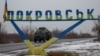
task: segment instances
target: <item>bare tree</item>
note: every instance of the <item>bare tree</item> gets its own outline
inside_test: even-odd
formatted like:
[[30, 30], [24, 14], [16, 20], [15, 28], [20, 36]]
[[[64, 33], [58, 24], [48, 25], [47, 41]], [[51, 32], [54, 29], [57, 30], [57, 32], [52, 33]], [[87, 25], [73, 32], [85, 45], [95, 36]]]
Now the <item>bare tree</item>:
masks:
[[1, 21], [0, 23], [0, 34], [1, 32]]
[[58, 29], [54, 29], [52, 32], [52, 36], [54, 36], [58, 34], [59, 32], [60, 34], [60, 30]]
[[1, 36], [1, 21], [0, 23], [0, 38]]
[[4, 37], [6, 33], [5, 28], [0, 21], [0, 43], [6, 42], [5, 41], [5, 37]]
[[27, 27], [23, 27], [22, 30], [27, 37], [32, 41], [33, 39], [34, 28], [30, 30], [29, 26], [25, 26]]
[[8, 33], [7, 32], [5, 29], [5, 26], [0, 22], [0, 32], [4, 34]]
[[93, 32], [97, 33], [98, 37], [98, 40], [100, 40], [100, 16], [98, 16], [98, 20], [99, 19], [95, 24], [95, 25], [92, 30]]

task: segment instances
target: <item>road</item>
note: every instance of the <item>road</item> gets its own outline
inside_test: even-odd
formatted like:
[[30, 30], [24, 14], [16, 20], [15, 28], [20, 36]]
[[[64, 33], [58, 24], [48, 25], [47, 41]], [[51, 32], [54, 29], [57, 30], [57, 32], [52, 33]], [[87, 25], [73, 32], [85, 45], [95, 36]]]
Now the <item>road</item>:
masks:
[[[16, 50], [27, 49], [26, 45], [23, 43], [12, 43], [8, 44], [0, 44], [0, 53], [5, 53]], [[82, 40], [86, 40], [90, 39], [88, 40], [93, 39], [95, 38], [84, 38], [82, 39], [61, 39], [55, 42], [55, 44], [64, 42], [71, 41], [76, 41]], [[34, 43], [35, 46], [38, 46], [42, 43]]]

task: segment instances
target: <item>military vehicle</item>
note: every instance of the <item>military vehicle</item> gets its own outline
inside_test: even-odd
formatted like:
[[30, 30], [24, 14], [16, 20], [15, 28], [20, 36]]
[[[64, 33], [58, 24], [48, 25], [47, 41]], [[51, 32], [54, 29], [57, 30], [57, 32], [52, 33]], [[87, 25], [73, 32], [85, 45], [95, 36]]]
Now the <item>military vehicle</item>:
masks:
[[38, 42], [36, 41], [41, 42], [42, 41], [43, 42], [48, 41], [51, 37], [51, 32], [47, 29], [45, 27], [42, 27], [38, 28], [34, 34], [34, 42]]

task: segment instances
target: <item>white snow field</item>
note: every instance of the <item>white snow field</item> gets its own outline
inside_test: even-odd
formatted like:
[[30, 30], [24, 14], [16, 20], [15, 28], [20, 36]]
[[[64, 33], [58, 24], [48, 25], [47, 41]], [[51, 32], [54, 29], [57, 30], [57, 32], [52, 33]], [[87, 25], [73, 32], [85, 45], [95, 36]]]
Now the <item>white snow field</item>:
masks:
[[79, 54], [79, 56], [100, 56], [100, 42], [94, 42], [91, 40], [85, 40], [81, 41], [76, 41], [68, 42], [64, 42], [59, 44], [55, 44], [52, 46], [58, 46], [54, 48], [46, 49], [47, 52], [54, 51], [69, 51], [74, 52]]
[[[51, 45], [49, 48], [45, 49], [47, 52], [54, 51], [67, 51], [74, 52], [79, 54], [79, 56], [100, 56], [100, 42], [93, 42], [91, 38], [90, 40], [83, 40], [77, 41], [63, 42]], [[25, 50], [21, 50], [11, 51], [10, 54], [1, 53], [0, 56], [15, 56], [20, 53], [23, 52], [24, 52], [28, 49], [23, 49]]]

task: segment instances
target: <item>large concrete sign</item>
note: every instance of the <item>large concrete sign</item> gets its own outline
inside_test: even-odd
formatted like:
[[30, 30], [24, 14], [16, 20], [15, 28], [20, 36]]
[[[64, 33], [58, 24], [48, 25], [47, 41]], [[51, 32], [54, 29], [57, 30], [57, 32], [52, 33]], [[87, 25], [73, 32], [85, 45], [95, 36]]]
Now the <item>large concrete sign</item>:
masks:
[[70, 20], [77, 19], [75, 20], [82, 19], [94, 19], [98, 17], [95, 15], [97, 11], [96, 7], [95, 6], [97, 5], [93, 5], [93, 1], [89, 2], [91, 1], [84, 1], [86, 0], [82, 1], [78, 0], [73, 2], [73, 1], [62, 0], [58, 1], [52, 0], [20, 0], [22, 1], [18, 0], [14, 1], [12, 0], [8, 0], [8, 6], [6, 7], [10, 7], [9, 8], [7, 12], [7, 20], [36, 20], [34, 21], [38, 20], [36, 21], [41, 20], [46, 20], [44, 21], [52, 20], [50, 21], [55, 20]]
[[[5, 0], [4, 14], [3, 16], [4, 22], [6, 21], [10, 21], [19, 34], [21, 39], [23, 40], [26, 45], [29, 49], [30, 56], [31, 55], [38, 55], [45, 56], [46, 54], [44, 49], [46, 48], [57, 40], [61, 38], [66, 34], [68, 33], [76, 27], [86, 20], [97, 20], [95, 14], [97, 12], [94, 6], [92, 7], [91, 8], [92, 4], [92, 3], [86, 0], [82, 1], [78, 0], [74, 1], [76, 0], [73, 1], [73, 0], [66, 1], [68, 0]], [[59, 21], [65, 20], [63, 21], [72, 20], [78, 20], [78, 22], [77, 22], [71, 26], [60, 33], [53, 37], [48, 41], [44, 43], [38, 47], [35, 47], [34, 44], [33, 45], [30, 41], [21, 30], [15, 22], [16, 21], [53, 21], [57, 20], [55, 21], [61, 20]]]

